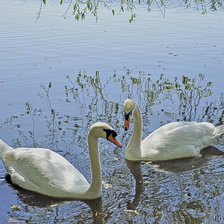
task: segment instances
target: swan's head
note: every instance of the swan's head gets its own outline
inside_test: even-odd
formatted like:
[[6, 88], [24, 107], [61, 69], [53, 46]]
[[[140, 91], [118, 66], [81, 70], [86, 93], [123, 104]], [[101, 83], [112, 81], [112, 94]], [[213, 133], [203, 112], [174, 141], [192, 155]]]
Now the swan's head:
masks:
[[92, 135], [97, 138], [103, 138], [108, 140], [115, 144], [116, 146], [121, 147], [122, 147], [121, 143], [116, 139], [117, 134], [114, 129], [109, 126], [108, 124], [100, 122], [97, 122], [91, 126], [90, 131], [91, 135]]
[[127, 131], [129, 129], [131, 116], [135, 108], [136, 103], [135, 102], [134, 100], [130, 99], [126, 99], [124, 103], [125, 121], [124, 119], [124, 129]]

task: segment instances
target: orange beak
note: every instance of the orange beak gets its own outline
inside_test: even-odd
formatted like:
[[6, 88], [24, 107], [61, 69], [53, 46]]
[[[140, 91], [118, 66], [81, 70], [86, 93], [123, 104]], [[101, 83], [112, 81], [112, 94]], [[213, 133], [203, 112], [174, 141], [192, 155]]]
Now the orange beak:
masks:
[[125, 118], [124, 122], [124, 126], [123, 127], [125, 130], [126, 131], [129, 129], [130, 125], [130, 115], [127, 121]]
[[122, 147], [121, 143], [115, 138], [113, 138], [112, 134], [108, 137], [108, 141], [109, 140], [117, 146], [120, 147]]

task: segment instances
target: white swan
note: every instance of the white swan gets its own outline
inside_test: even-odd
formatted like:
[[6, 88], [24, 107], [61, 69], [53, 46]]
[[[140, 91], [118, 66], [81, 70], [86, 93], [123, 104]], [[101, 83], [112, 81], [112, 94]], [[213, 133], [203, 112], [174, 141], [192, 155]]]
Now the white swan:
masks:
[[130, 140], [125, 150], [125, 155], [126, 159], [138, 161], [139, 160], [150, 160], [154, 161], [165, 160], [170, 160], [180, 158], [194, 157], [200, 155], [200, 150], [210, 145], [214, 139], [218, 137], [224, 133], [224, 125], [217, 127], [210, 123], [206, 122], [175, 122], [169, 123], [159, 128], [146, 137], [143, 141], [142, 138], [142, 116], [138, 105], [135, 101], [131, 99], [127, 99], [124, 103], [125, 116], [124, 127], [125, 130], [128, 130], [130, 123], [130, 119], [132, 112], [134, 119], [134, 129]]
[[70, 199], [93, 199], [101, 197], [101, 169], [98, 152], [98, 138], [105, 138], [121, 148], [121, 145], [116, 138], [117, 134], [110, 126], [104, 123], [98, 122], [91, 126], [88, 136], [88, 144], [91, 169], [91, 185], [85, 178], [73, 165], [60, 155], [48, 149], [42, 148], [18, 148], [14, 150], [2, 141], [0, 139], [0, 156], [10, 177], [12, 183], [21, 187], [22, 188], [52, 197]]

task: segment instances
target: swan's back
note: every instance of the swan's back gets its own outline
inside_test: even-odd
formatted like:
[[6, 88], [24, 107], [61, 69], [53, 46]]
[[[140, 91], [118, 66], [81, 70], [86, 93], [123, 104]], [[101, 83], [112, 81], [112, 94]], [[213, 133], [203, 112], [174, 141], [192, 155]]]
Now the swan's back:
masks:
[[17, 148], [19, 149], [12, 150], [5, 155], [5, 165], [6, 169], [10, 175], [13, 183], [16, 184], [25, 189], [35, 191], [48, 196], [68, 198], [77, 194], [83, 193], [89, 188], [89, 184], [83, 175], [70, 163], [64, 158], [58, 154], [48, 149], [40, 148]]
[[145, 158], [149, 158], [152, 160], [165, 160], [196, 156], [199, 155], [201, 149], [206, 147], [211, 144], [211, 142], [214, 138], [215, 125], [207, 122], [199, 122], [201, 123], [193, 122], [172, 122], [161, 127], [152, 133], [142, 141], [141, 146], [141, 156]]

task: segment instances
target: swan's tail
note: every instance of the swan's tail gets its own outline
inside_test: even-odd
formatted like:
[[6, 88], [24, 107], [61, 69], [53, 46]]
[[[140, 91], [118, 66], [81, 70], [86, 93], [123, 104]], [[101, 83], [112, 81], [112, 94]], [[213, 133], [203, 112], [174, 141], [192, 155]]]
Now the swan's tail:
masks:
[[215, 137], [218, 137], [222, 135], [223, 133], [224, 135], [224, 125], [222, 125], [217, 127], [216, 126], [214, 133]]
[[0, 159], [4, 160], [5, 153], [13, 149], [5, 143], [0, 139]]

